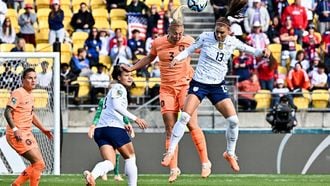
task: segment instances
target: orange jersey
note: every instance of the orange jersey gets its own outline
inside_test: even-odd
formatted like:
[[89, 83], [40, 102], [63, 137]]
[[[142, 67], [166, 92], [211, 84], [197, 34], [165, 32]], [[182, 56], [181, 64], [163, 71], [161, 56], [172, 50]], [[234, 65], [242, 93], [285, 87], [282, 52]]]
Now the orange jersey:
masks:
[[[30, 130], [32, 129], [33, 109], [34, 99], [31, 93], [29, 93], [23, 88], [18, 88], [13, 91], [7, 105], [13, 109], [12, 111], [12, 115], [13, 121], [15, 125], [18, 129], [25, 130]], [[12, 130], [8, 130], [10, 128], [8, 124], [7, 128], [7, 132], [12, 132]]]
[[174, 84], [180, 85], [181, 84], [188, 84], [187, 79], [191, 79], [193, 70], [190, 64], [190, 56], [177, 64], [172, 68], [168, 66], [175, 56], [176, 56], [182, 51], [191, 45], [194, 41], [193, 37], [187, 36], [183, 36], [179, 42], [175, 44], [171, 44], [168, 40], [166, 35], [161, 37], [157, 38], [153, 41], [150, 53], [151, 55], [158, 56], [159, 60], [160, 69], [161, 75], [161, 84], [173, 85]]

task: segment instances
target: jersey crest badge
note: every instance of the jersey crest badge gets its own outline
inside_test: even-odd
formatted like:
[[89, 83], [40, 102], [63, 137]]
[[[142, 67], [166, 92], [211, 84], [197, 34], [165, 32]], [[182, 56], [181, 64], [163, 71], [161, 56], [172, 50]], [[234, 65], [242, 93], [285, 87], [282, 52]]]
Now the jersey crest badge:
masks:
[[193, 91], [196, 92], [199, 90], [199, 87], [193, 87]]
[[225, 45], [223, 43], [219, 42], [218, 47], [219, 49], [223, 49], [223, 45]]

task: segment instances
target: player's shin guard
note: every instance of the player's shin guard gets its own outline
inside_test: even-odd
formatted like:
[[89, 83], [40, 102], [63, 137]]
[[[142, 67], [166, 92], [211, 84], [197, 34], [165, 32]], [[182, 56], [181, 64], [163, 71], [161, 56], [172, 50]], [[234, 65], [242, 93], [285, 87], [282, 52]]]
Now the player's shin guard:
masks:
[[198, 152], [201, 163], [207, 163], [209, 162], [206, 143], [205, 137], [203, 131], [199, 128], [193, 129], [195, 130], [190, 131], [193, 143], [194, 143], [196, 148]]
[[97, 163], [91, 173], [93, 177], [95, 180], [100, 176], [101, 176], [114, 169], [114, 165], [113, 164], [110, 160], [104, 160], [104, 161]]
[[14, 186], [18, 186], [23, 185], [28, 179], [29, 181], [29, 177], [32, 173], [33, 169], [32, 165], [31, 165], [27, 167], [12, 184]]
[[119, 162], [120, 154], [117, 154], [116, 152], [116, 164], [114, 170], [114, 175], [119, 175]]
[[131, 186], [135, 186], [137, 185], [138, 173], [138, 172], [136, 164], [136, 160], [135, 156], [125, 160], [125, 173], [128, 177], [128, 185]]
[[38, 161], [32, 164], [33, 170], [30, 176], [30, 186], [38, 186], [39, 184], [40, 179], [42, 172], [45, 168], [45, 164], [44, 161], [40, 160], [41, 161]]
[[233, 115], [235, 116], [231, 116], [227, 118], [226, 118], [229, 123], [226, 131], [227, 149], [228, 154], [234, 156], [235, 156], [236, 144], [238, 137], [238, 126], [239, 120], [237, 116], [238, 115]]
[[169, 153], [173, 153], [179, 142], [183, 136], [185, 131], [186, 126], [189, 121], [191, 116], [187, 113], [186, 112], [182, 112], [180, 117], [178, 121], [175, 124], [173, 128], [171, 137], [170, 141], [170, 145], [168, 151]]

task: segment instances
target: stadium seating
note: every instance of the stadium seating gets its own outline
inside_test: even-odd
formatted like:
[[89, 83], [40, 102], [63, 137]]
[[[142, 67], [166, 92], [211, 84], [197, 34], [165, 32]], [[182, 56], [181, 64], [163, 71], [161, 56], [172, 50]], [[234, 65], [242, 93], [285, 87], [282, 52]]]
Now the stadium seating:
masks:
[[[84, 44], [86, 40], [88, 37], [88, 33], [84, 32], [74, 32], [72, 35], [72, 40], [74, 44], [74, 46], [77, 45], [84, 46]], [[76, 52], [75, 49], [74, 52]]]
[[106, 19], [106, 21], [109, 17], [107, 9], [103, 8], [99, 8], [97, 9], [93, 9], [92, 14], [95, 20], [96, 22], [97, 20], [98, 19]]
[[258, 110], [259, 109], [268, 109], [270, 107], [271, 99], [271, 92], [268, 90], [259, 90], [255, 95], [254, 97], [257, 103], [256, 109]]
[[25, 51], [28, 52], [34, 52], [35, 50], [35, 48], [33, 44], [27, 43], [25, 45]]
[[90, 87], [89, 79], [86, 77], [78, 77], [76, 81], [75, 81], [70, 84], [79, 84], [78, 98], [80, 101], [81, 102], [85, 101], [89, 99]]
[[9, 17], [11, 21], [12, 26], [14, 27], [16, 33], [19, 33], [20, 31], [20, 26], [18, 24], [18, 18], [16, 17]]
[[0, 68], [0, 74], [4, 73], [6, 69], [5, 68], [1, 63]]
[[293, 101], [295, 105], [296, 105], [298, 110], [304, 109], [308, 109], [310, 101], [310, 95], [308, 91], [306, 90], [302, 90], [302, 96], [296, 97], [294, 97]]
[[36, 48], [36, 52], [52, 52], [53, 50], [53, 46], [51, 44], [47, 43], [37, 43]]
[[6, 17], [13, 17], [17, 18], [18, 16], [18, 15], [15, 9], [13, 9], [9, 8], [8, 10], [7, 8]]
[[10, 96], [9, 90], [5, 89], [0, 89], [0, 109], [4, 109], [6, 107], [8, 100]]
[[[91, 8], [94, 12], [94, 9], [104, 8], [105, 10], [106, 6], [106, 5], [103, 0], [91, 0], [90, 3]], [[94, 13], [93, 14], [94, 16]]]
[[48, 96], [49, 98], [47, 90], [41, 89], [34, 89], [32, 92], [32, 94], [34, 98], [34, 108], [40, 109], [45, 108], [47, 108], [48, 100]]
[[10, 52], [11, 49], [15, 47], [15, 44], [3, 43], [4, 44], [0, 44], [0, 52]]
[[158, 77], [151, 77], [153, 78], [149, 78], [148, 81], [148, 88], [152, 88], [156, 85], [158, 85], [156, 84], [160, 85], [161, 79]]
[[125, 20], [126, 18], [126, 11], [127, 10], [118, 8], [116, 9], [111, 9], [110, 14], [110, 20]]
[[103, 17], [104, 18], [101, 18], [95, 19], [95, 22], [94, 27], [95, 27], [100, 30], [100, 29], [104, 29], [108, 30], [110, 29], [110, 25], [108, 21], [108, 20]]
[[329, 99], [329, 92], [326, 90], [314, 90], [312, 93], [312, 104], [313, 108], [326, 108], [328, 107]]
[[70, 9], [71, 7], [71, 0], [60, 0], [60, 4], [62, 11], [63, 9], [64, 12], [66, 15], [66, 11], [65, 11], [64, 10]]
[[16, 67], [12, 67], [11, 71], [18, 75], [20, 75], [23, 71], [24, 70], [23, 66], [20, 65], [18, 66], [15, 68]]
[[274, 57], [278, 63], [281, 63], [281, 59], [282, 45], [280, 44], [269, 44], [267, 48], [271, 51]]
[[42, 9], [38, 9], [37, 14], [38, 22], [42, 21], [46, 21], [48, 24], [48, 16], [50, 12], [50, 9], [48, 8], [40, 8]]
[[132, 89], [131, 87], [130, 93], [131, 91], [131, 96], [136, 96], [141, 97], [139, 96], [144, 96], [146, 87], [146, 78], [144, 77], [137, 77], [133, 78], [133, 80], [135, 85]]
[[49, 10], [50, 2], [49, 0], [35, 0], [35, 5], [36, 3], [37, 9], [38, 11], [43, 8], [48, 8]]
[[112, 64], [111, 65], [111, 60], [109, 56], [105, 55], [100, 55], [99, 58], [99, 63], [104, 64], [102, 65], [106, 66], [109, 70], [110, 68]]
[[162, 1], [156, 0], [145, 0], [145, 4], [149, 7], [153, 6], [151, 5], [156, 5], [158, 8], [159, 10], [162, 4]]
[[[35, 34], [36, 36], [35, 35], [36, 39], [36, 43], [38, 44], [43, 43], [48, 43], [49, 41], [48, 42], [49, 36], [49, 29], [43, 29], [41, 30]], [[38, 49], [35, 50], [38, 51]]]
[[115, 30], [117, 28], [121, 28], [123, 36], [124, 35], [128, 34], [127, 33], [127, 31], [128, 25], [127, 27], [127, 22], [123, 20], [111, 20], [111, 24], [110, 25], [112, 26], [110, 26], [112, 30]]

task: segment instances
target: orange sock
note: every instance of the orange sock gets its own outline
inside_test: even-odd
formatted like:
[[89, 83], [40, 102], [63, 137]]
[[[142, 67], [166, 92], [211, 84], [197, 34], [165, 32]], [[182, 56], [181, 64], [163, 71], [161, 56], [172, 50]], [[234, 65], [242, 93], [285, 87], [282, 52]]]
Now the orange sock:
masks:
[[204, 134], [200, 128], [198, 128], [191, 131], [190, 131], [193, 143], [194, 143], [199, 155], [201, 163], [205, 163], [209, 162], [207, 150], [206, 142]]
[[[173, 158], [170, 163], [169, 166], [170, 169], [177, 168], [178, 166], [178, 162], [177, 164], [178, 160], [178, 146], [177, 146], [174, 152], [174, 154]], [[170, 139], [166, 139], [166, 145], [165, 143], [166, 148], [166, 152], [168, 150], [170, 143]]]
[[33, 170], [30, 177], [30, 186], [38, 186], [39, 184], [40, 179], [42, 172], [43, 171], [45, 167], [45, 163], [42, 161], [38, 161], [32, 164]]
[[33, 168], [31, 164], [30, 166], [28, 166], [12, 184], [14, 186], [19, 186], [25, 183], [29, 178], [29, 177], [31, 174], [33, 170]]

